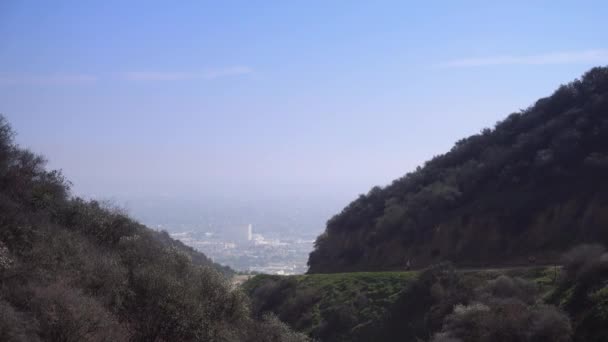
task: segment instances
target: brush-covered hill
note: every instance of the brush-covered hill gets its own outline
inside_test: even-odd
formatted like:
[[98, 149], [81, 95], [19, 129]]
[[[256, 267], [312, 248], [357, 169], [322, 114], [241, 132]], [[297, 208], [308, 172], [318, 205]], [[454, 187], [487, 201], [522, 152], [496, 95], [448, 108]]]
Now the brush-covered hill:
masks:
[[233, 289], [227, 278], [232, 270], [212, 263], [206, 256], [172, 239], [164, 232], [155, 232], [136, 222], [120, 211], [94, 201], [87, 201], [69, 196], [69, 182], [57, 171], [46, 171], [43, 158], [15, 145], [12, 130], [4, 118], [0, 115], [0, 341], [209, 341], [305, 341], [304, 337], [291, 331], [274, 317], [256, 319], [250, 314], [248, 301], [241, 291]]
[[271, 311], [294, 329], [308, 335], [316, 341], [330, 342], [409, 341], [454, 342], [535, 342], [544, 341], [567, 342], [608, 342], [608, 253], [605, 247], [598, 245], [579, 245], [568, 251], [561, 258], [562, 266], [542, 266], [465, 270], [454, 269], [449, 263], [439, 263], [421, 271], [356, 272], [282, 276], [256, 275], [242, 286], [252, 299], [252, 310], [259, 315]]
[[[561, 292], [554, 291], [558, 286], [554, 279], [555, 271], [551, 268], [536, 267], [496, 270], [456, 271], [447, 264], [439, 264], [423, 271], [365, 272], [281, 276], [259, 275], [249, 280], [243, 286], [252, 299], [252, 310], [259, 313], [272, 312], [294, 329], [308, 335], [316, 341], [330, 342], [409, 341], [430, 341], [434, 342], [457, 341], [564, 341], [570, 341], [570, 323], [566, 312], [556, 306], [549, 307], [542, 298], [550, 293], [559, 301], [563, 296]], [[487, 310], [480, 312], [485, 318], [469, 315], [456, 327], [452, 328], [447, 325], [458, 315], [456, 307], [461, 306], [474, 310], [481, 302], [487, 303]], [[575, 332], [585, 336], [600, 336], [600, 327], [591, 331]], [[598, 326], [604, 324], [606, 320], [595, 316], [588, 322]], [[601, 309], [605, 306], [584, 303], [586, 310]], [[454, 331], [442, 331], [443, 325]], [[571, 287], [564, 286], [565, 293]]]
[[529, 260], [544, 263], [555, 261], [559, 254], [573, 245], [585, 242], [608, 243], [608, 68], [598, 67], [586, 73], [581, 79], [560, 87], [550, 96], [539, 100], [530, 108], [510, 115], [493, 128], [483, 129], [480, 133], [458, 141], [449, 152], [433, 158], [417, 169], [385, 187], [375, 187], [351, 203], [327, 223], [326, 231], [318, 238], [309, 259], [310, 273], [402, 269], [408, 259], [415, 269], [442, 260], [449, 260], [458, 265], [474, 266], [525, 263]]

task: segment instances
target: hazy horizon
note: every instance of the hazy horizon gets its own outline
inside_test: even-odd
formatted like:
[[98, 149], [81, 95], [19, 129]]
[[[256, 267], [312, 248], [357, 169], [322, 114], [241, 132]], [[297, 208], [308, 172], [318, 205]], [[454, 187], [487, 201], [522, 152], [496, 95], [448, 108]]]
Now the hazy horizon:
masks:
[[608, 45], [601, 45], [608, 28], [603, 16], [608, 5], [601, 2], [565, 4], [517, 2], [504, 5], [469, 2], [437, 6], [391, 2], [369, 4], [319, 3], [293, 4], [280, 2], [257, 6], [247, 2], [161, 4], [105, 2], [94, 5], [65, 2], [42, 3], [7, 1], [0, 8], [0, 111], [14, 126], [19, 144], [47, 157], [51, 168], [60, 168], [73, 183], [73, 194], [117, 201], [142, 216], [137, 201], [198, 201], [202, 203], [229, 201], [281, 203], [301, 200], [303, 207], [325, 207], [334, 213], [374, 185], [387, 185], [438, 153], [446, 152], [455, 141], [476, 132], [552, 93], [557, 84], [567, 83], [592, 67], [608, 63]]

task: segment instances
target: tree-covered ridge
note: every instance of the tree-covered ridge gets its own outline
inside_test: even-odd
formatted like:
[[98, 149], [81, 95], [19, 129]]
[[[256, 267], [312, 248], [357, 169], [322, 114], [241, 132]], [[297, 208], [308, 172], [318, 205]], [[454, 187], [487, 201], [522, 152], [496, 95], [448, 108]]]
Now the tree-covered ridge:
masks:
[[317, 240], [309, 259], [310, 273], [402, 268], [409, 259], [415, 268], [440, 260], [451, 260], [459, 264], [521, 263], [527, 260], [552, 261], [562, 251], [575, 244], [587, 241], [608, 242], [608, 177], [608, 68], [598, 67], [586, 73], [581, 79], [560, 87], [549, 97], [541, 99], [528, 109], [510, 115], [493, 128], [483, 129], [480, 133], [458, 141], [449, 152], [435, 157], [386, 187], [375, 187], [354, 201], [328, 221], [326, 230]]
[[59, 171], [46, 171], [43, 158], [14, 144], [12, 130], [4, 118], [0, 116], [0, 341], [236, 341], [302, 341], [306, 339], [290, 330], [276, 318], [267, 317], [256, 319], [250, 314], [248, 301], [240, 291], [232, 288], [226, 276], [231, 270], [214, 264], [202, 254], [172, 239], [164, 232], [155, 232], [136, 222], [120, 211], [94, 201], [70, 197], [69, 183]]

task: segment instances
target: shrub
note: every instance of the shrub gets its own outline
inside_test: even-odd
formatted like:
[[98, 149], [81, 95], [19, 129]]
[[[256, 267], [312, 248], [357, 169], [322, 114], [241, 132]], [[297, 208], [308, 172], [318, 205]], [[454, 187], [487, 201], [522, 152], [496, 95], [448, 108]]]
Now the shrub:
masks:
[[565, 342], [570, 341], [572, 334], [572, 328], [568, 316], [557, 308], [549, 305], [535, 304], [538, 292], [533, 284], [523, 279], [501, 276], [477, 289], [475, 301], [468, 305], [456, 305], [452, 313], [447, 316], [439, 333], [435, 334], [433, 342], [447, 341], [494, 342], [515, 342], [550, 341]]
[[447, 317], [441, 332], [435, 335], [433, 342], [445, 341], [451, 339], [473, 342], [512, 342], [545, 341], [566, 342], [571, 340], [572, 330], [569, 319], [565, 314], [553, 306], [541, 305], [537, 307], [527, 306], [522, 302], [516, 299], [498, 299], [489, 304], [476, 303], [466, 306], [457, 306], [452, 314]]
[[0, 241], [0, 274], [1, 274], [5, 271], [11, 268], [14, 262], [13, 258], [11, 257], [10, 252], [6, 246], [5, 245], [5, 244]]
[[21, 342], [33, 342], [40, 341], [37, 335], [38, 325], [37, 321], [21, 312], [19, 312], [7, 302], [3, 300], [0, 300], [0, 341]]
[[293, 331], [284, 323], [279, 320], [276, 316], [269, 314], [265, 314], [260, 322], [256, 322], [251, 328], [243, 342], [306, 342], [311, 340], [307, 336]]
[[258, 287], [255, 290], [252, 296], [253, 299], [252, 304], [254, 313], [260, 315], [266, 312], [271, 311], [279, 307], [286, 297], [290, 297], [293, 296], [296, 288], [296, 280], [289, 278], [271, 277], [263, 278], [263, 283]]
[[478, 289], [478, 296], [490, 298], [492, 297], [499, 298], [513, 298], [518, 299], [528, 304], [534, 303], [538, 294], [538, 288], [536, 284], [518, 277], [512, 278], [501, 274], [498, 278], [488, 281], [486, 285]]
[[40, 336], [45, 340], [73, 342], [83, 341], [100, 342], [128, 341], [128, 336], [124, 327], [119, 324], [115, 317], [93, 298], [85, 296], [82, 292], [70, 287], [64, 282], [58, 282], [46, 286], [34, 287], [33, 292], [32, 307], [35, 311], [40, 325]]
[[572, 334], [572, 328], [569, 317], [565, 313], [553, 306], [547, 305], [540, 305], [532, 310], [530, 317], [530, 324], [527, 333], [528, 341], [546, 341], [565, 342], [569, 341]]
[[587, 283], [602, 273], [608, 272], [608, 254], [603, 246], [596, 244], [587, 244], [583, 245], [580, 245], [573, 248], [563, 256], [563, 263], [566, 274], [566, 281], [571, 282]]

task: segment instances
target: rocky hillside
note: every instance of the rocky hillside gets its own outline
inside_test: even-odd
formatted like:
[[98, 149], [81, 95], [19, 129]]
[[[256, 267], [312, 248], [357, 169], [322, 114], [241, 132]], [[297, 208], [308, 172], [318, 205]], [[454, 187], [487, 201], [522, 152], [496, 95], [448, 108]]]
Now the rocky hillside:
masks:
[[319, 236], [309, 259], [310, 273], [400, 269], [404, 267], [408, 259], [415, 269], [438, 261], [449, 260], [460, 266], [473, 266], [554, 262], [559, 254], [573, 245], [590, 241], [608, 243], [608, 68], [598, 67], [586, 73], [581, 79], [560, 87], [550, 96], [539, 100], [526, 110], [511, 114], [492, 128], [483, 129], [480, 133], [458, 141], [449, 152], [432, 158], [422, 166], [385, 187], [375, 187], [351, 203], [341, 212], [328, 221], [325, 233]]

